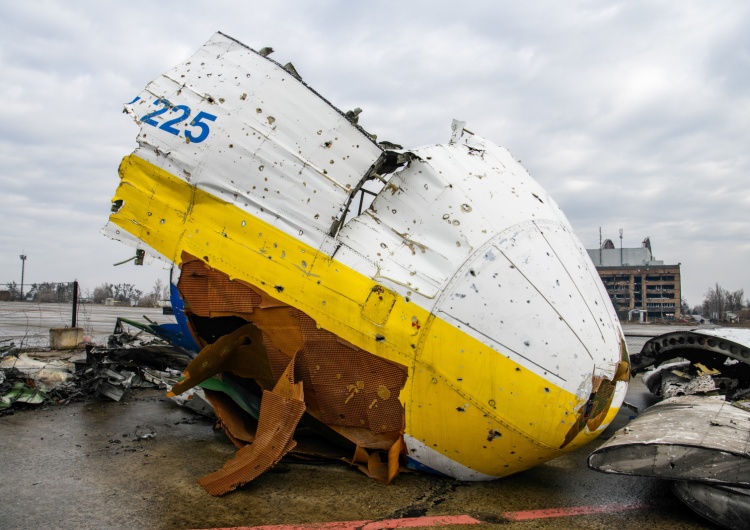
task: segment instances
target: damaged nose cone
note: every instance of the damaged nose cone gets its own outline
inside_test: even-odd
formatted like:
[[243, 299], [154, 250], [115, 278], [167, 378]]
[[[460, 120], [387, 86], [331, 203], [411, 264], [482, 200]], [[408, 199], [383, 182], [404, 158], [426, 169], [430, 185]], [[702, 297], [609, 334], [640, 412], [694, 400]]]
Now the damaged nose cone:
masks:
[[[181, 268], [176, 282], [190, 327], [202, 349], [174, 392], [203, 385], [231, 439], [241, 448], [233, 461], [201, 483], [213, 494], [223, 494], [251, 480], [288, 453], [299, 449], [295, 428], [299, 422], [335, 444], [368, 474], [386, 483], [395, 477], [401, 464], [466, 480], [485, 480], [509, 475], [553, 458], [594, 438], [614, 417], [626, 392], [628, 365], [622, 330], [595, 268], [557, 204], [507, 151], [455, 124], [450, 143], [408, 150], [390, 142], [379, 145], [358, 123], [359, 109], [345, 114], [329, 104], [288, 69], [219, 32], [190, 59], [150, 83], [125, 109], [141, 127], [137, 150], [123, 160], [107, 235], [135, 246], [148, 245], [156, 255]], [[245, 416], [258, 420], [254, 434], [238, 427]], [[272, 444], [247, 443], [279, 436]]]

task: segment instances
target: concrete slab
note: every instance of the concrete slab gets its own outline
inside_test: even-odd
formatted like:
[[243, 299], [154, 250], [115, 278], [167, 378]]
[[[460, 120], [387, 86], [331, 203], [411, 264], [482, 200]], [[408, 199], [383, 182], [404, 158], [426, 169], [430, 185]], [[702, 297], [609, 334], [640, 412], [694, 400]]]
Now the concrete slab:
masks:
[[83, 329], [79, 327], [73, 328], [53, 328], [49, 330], [49, 345], [52, 350], [71, 350], [80, 346], [83, 341], [84, 334]]

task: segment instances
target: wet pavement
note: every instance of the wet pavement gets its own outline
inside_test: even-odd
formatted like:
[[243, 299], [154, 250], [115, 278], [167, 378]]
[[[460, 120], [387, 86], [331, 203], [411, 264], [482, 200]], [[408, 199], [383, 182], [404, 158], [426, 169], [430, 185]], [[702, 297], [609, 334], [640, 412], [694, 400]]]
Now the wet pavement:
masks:
[[[196, 482], [198, 478], [217, 469], [236, 452], [224, 434], [212, 432], [212, 422], [178, 406], [157, 390], [138, 390], [122, 402], [86, 402], [21, 411], [0, 418], [0, 471], [0, 528], [149, 528], [170, 529], [270, 525], [293, 525], [349, 521], [377, 521], [409, 517], [469, 514], [483, 523], [471, 528], [570, 528], [591, 529], [714, 528], [694, 514], [673, 495], [668, 482], [646, 478], [605, 475], [586, 468], [586, 456], [600, 441], [521, 474], [491, 482], [470, 484], [423, 474], [401, 473], [390, 486], [378, 483], [343, 463], [307, 464], [284, 461], [248, 486], [219, 499], [208, 495]], [[627, 400], [640, 408], [654, 401], [638, 379], [631, 386]], [[633, 412], [624, 408], [604, 437], [626, 424]], [[505, 517], [510, 512], [525, 513], [530, 519], [514, 522]], [[555, 508], [568, 510], [555, 513], [559, 516], [541, 518]], [[154, 438], [140, 439], [143, 433], [157, 433]]]
[[[150, 528], [169, 529], [272, 525], [300, 525], [354, 521], [377, 521], [366, 528], [394, 527], [376, 522], [417, 517], [470, 515], [481, 523], [471, 528], [579, 528], [583, 529], [714, 528], [683, 505], [672, 493], [668, 481], [600, 474], [586, 468], [586, 457], [601, 441], [515, 476], [487, 483], [465, 483], [424, 474], [403, 473], [390, 485], [381, 485], [343, 463], [307, 464], [285, 460], [248, 486], [219, 499], [209, 495], [196, 483], [200, 477], [220, 468], [236, 451], [222, 432], [213, 432], [211, 421], [176, 405], [159, 390], [133, 390], [122, 402], [92, 401], [17, 410], [15, 414], [0, 417], [0, 528]], [[71, 308], [65, 304], [0, 303], [0, 344], [47, 347], [50, 327], [69, 326]], [[78, 323], [97, 342], [104, 343], [119, 315], [143, 321], [142, 315], [160, 323], [172, 321], [159, 309], [83, 305]], [[638, 351], [648, 336], [674, 330], [640, 326], [625, 326], [630, 351]], [[632, 381], [627, 400], [642, 409], [654, 400], [639, 380]], [[600, 440], [626, 424], [634, 413], [624, 408]], [[526, 520], [510, 520], [511, 514], [522, 515]], [[154, 432], [153, 439], [141, 436]]]

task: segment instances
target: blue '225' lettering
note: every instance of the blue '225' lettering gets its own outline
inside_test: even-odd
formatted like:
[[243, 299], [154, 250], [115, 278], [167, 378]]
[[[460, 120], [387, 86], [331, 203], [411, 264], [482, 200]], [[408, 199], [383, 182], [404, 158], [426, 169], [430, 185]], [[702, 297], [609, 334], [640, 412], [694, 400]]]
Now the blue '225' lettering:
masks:
[[[140, 118], [142, 122], [158, 128], [176, 136], [180, 134], [180, 130], [173, 126], [184, 121], [190, 116], [191, 110], [187, 105], [181, 105], [173, 106], [167, 99], [159, 98], [154, 101], [152, 105], [162, 106], [162, 108], [149, 113]], [[210, 132], [208, 121], [214, 122], [217, 118], [215, 115], [200, 111], [194, 119], [189, 124], [190, 127], [198, 127], [196, 134], [189, 130], [185, 130], [185, 136], [190, 142], [197, 143], [203, 142], [208, 136]], [[153, 118], [169, 112], [179, 113], [179, 115], [160, 124], [160, 123]], [[137, 97], [133, 102], [137, 101]]]

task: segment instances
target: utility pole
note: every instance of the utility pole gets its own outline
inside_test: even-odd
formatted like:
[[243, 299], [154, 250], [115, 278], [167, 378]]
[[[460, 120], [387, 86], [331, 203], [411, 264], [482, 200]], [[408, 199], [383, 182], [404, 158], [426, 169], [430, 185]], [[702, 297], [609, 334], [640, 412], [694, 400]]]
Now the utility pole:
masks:
[[22, 254], [19, 256], [22, 262], [22, 273], [20, 291], [20, 300], [23, 301], [23, 289], [24, 283], [25, 263], [26, 258], [27, 260], [27, 255]]

